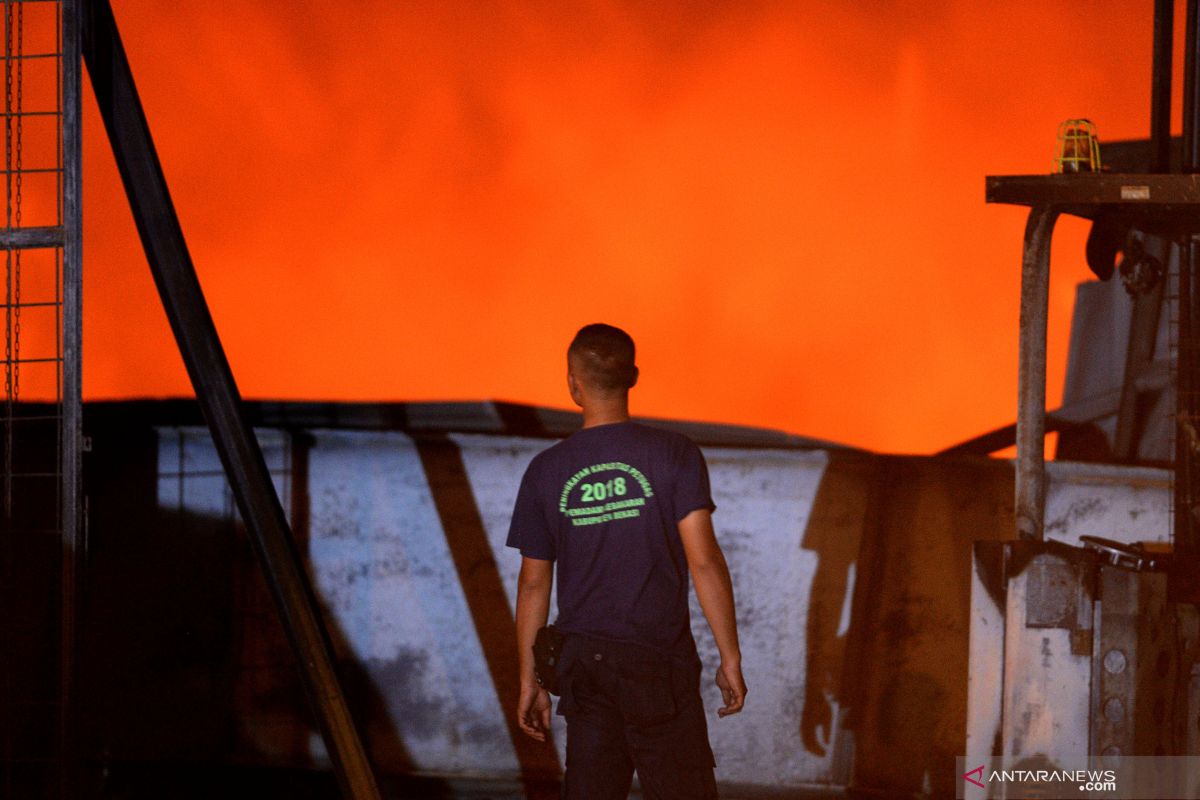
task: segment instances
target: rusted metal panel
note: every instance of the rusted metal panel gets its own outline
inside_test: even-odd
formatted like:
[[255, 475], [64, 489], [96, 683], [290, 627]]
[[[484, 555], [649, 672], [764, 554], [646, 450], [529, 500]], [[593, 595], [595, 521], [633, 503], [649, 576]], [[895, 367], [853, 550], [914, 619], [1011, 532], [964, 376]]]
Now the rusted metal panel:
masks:
[[941, 767], [962, 748], [967, 722], [969, 631], [971, 623], [972, 547], [974, 540], [1012, 538], [1012, 466], [1007, 462], [974, 458], [921, 459], [881, 458], [870, 508], [871, 520], [863, 536], [847, 675], [853, 701], [849, 723], [855, 732], [856, 754], [853, 787], [894, 796], [914, 796], [930, 789], [937, 796], [954, 795], [953, 774]]

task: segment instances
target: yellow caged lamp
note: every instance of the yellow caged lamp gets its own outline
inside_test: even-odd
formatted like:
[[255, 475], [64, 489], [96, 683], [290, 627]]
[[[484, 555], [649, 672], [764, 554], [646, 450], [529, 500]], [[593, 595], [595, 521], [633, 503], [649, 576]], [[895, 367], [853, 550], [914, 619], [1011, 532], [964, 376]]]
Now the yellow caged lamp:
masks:
[[1070, 173], [1099, 172], [1101, 168], [1100, 151], [1094, 123], [1087, 119], [1067, 119], [1060, 124], [1057, 137], [1057, 153], [1055, 159], [1055, 173]]

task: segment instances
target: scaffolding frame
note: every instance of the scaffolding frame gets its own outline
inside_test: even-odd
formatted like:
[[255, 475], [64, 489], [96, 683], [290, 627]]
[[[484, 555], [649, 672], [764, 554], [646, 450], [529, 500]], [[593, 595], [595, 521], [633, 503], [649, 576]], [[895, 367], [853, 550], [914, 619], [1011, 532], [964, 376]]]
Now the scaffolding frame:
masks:
[[[9, 156], [2, 171], [10, 200], [7, 226], [0, 230], [0, 245], [12, 263], [14, 254], [48, 247], [61, 254], [61, 282], [56, 257], [54, 302], [33, 301], [27, 307], [57, 307], [55, 356], [25, 358], [6, 350], [5, 461], [0, 473], [5, 498], [22, 496], [12, 491], [16, 478], [37, 478], [54, 483], [55, 502], [34, 527], [54, 536], [58, 551], [57, 622], [57, 695], [52, 752], [35, 756], [29, 774], [18, 774], [27, 758], [15, 756], [15, 724], [10, 712], [17, 694], [11, 665], [0, 664], [0, 712], [4, 745], [0, 753], [0, 788], [5, 796], [74, 797], [80, 788], [77, 683], [81, 573], [86, 558], [86, 499], [83, 494], [82, 360], [81, 61], [87, 64], [94, 93], [159, 294], [221, 459], [224, 470], [291, 644], [304, 685], [344, 796], [371, 800], [380, 794], [334, 670], [329, 637], [259, 446], [243, 413], [241, 398], [195, 272], [108, 0], [1, 0], [5, 12], [7, 97], [5, 119]], [[56, 48], [35, 56], [57, 58], [56, 109], [28, 111], [10, 99], [15, 63], [19, 98], [25, 53], [13, 51], [13, 19], [23, 20], [25, 8], [50, 4], [56, 9]], [[24, 228], [11, 212], [13, 182], [19, 188], [25, 174], [57, 174], [58, 224]], [[18, 143], [16, 167], [11, 162], [11, 138], [27, 117], [58, 116], [57, 163], [54, 168], [21, 166]], [[21, 473], [14, 428], [20, 410], [22, 422], [55, 423], [55, 465]], [[20, 406], [14, 386], [21, 364], [53, 364], [58, 368], [54, 403]], [[16, 574], [15, 520], [11, 501], [5, 503], [0, 558], [7, 575]], [[10, 289], [4, 303], [8, 340], [18, 331], [22, 305]], [[0, 585], [0, 620], [11, 625], [17, 592]]]
[[[82, 422], [81, 357], [82, 332], [81, 107], [81, 60], [63, 55], [80, 52], [78, 0], [4, 0], [5, 132], [6, 159], [3, 171], [7, 210], [0, 241], [7, 267], [4, 296], [5, 348], [4, 458], [0, 470], [3, 491], [0, 557], [6, 577], [0, 609], [9, 628], [0, 689], [0, 710], [6, 718], [0, 762], [0, 792], [10, 797], [31, 789], [46, 797], [72, 797], [77, 793], [76, 672], [78, 591], [84, 528], [81, 485]], [[35, 665], [30, 654], [19, 654], [23, 624], [54, 628], [52, 650], [54, 699], [17, 683], [21, 668]], [[51, 584], [43, 607], [20, 595], [15, 580], [23, 553], [55, 550], [56, 575], [39, 574]], [[27, 176], [54, 177], [53, 224], [25, 225], [21, 212], [22, 184]], [[53, 164], [24, 165], [21, 157], [26, 121], [54, 119]], [[54, 350], [23, 356], [20, 350], [22, 313], [53, 311]], [[53, 62], [54, 88], [52, 107], [24, 106], [25, 67]], [[41, 257], [34, 271], [53, 270], [53, 297], [22, 295], [30, 264], [24, 256], [52, 251], [52, 261]], [[52, 392], [44, 384], [36, 403], [20, 398], [21, 368], [53, 370]], [[38, 15], [44, 29], [53, 13], [52, 36], [42, 29], [31, 53], [24, 50], [26, 11]], [[18, 744], [13, 730], [17, 719], [42, 723], [43, 735]]]

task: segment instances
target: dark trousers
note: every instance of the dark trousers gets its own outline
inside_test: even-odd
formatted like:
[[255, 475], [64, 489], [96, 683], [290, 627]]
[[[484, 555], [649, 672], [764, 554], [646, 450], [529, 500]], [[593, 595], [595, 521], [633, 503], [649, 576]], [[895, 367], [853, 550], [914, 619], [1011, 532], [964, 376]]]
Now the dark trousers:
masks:
[[698, 658], [678, 659], [636, 646], [567, 634], [559, 666], [562, 692], [557, 711], [567, 723], [567, 753], [563, 797], [567, 800], [626, 800], [635, 768], [646, 800], [710, 800], [717, 797], [713, 769], [715, 765], [708, 741], [706, 720], [699, 690], [700, 664]]

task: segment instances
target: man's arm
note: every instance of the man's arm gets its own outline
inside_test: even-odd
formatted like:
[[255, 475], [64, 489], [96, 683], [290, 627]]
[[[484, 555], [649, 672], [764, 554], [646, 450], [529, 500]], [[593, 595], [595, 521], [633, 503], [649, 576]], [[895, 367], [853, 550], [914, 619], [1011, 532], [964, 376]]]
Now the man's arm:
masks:
[[726, 562], [715, 536], [709, 509], [701, 508], [693, 511], [677, 524], [690, 571], [700, 605], [713, 633], [721, 658], [716, 680], [726, 705], [717, 711], [721, 717], [739, 712], [742, 708], [747, 690], [742, 675], [732, 583]]
[[538, 629], [545, 625], [548, 617], [550, 596], [553, 583], [553, 562], [523, 556], [518, 582], [515, 616], [516, 620], [520, 678], [520, 696], [517, 713], [518, 724], [526, 734], [542, 742], [550, 729], [550, 715], [551, 705], [548, 693], [537, 684], [534, 667], [533, 645]]

